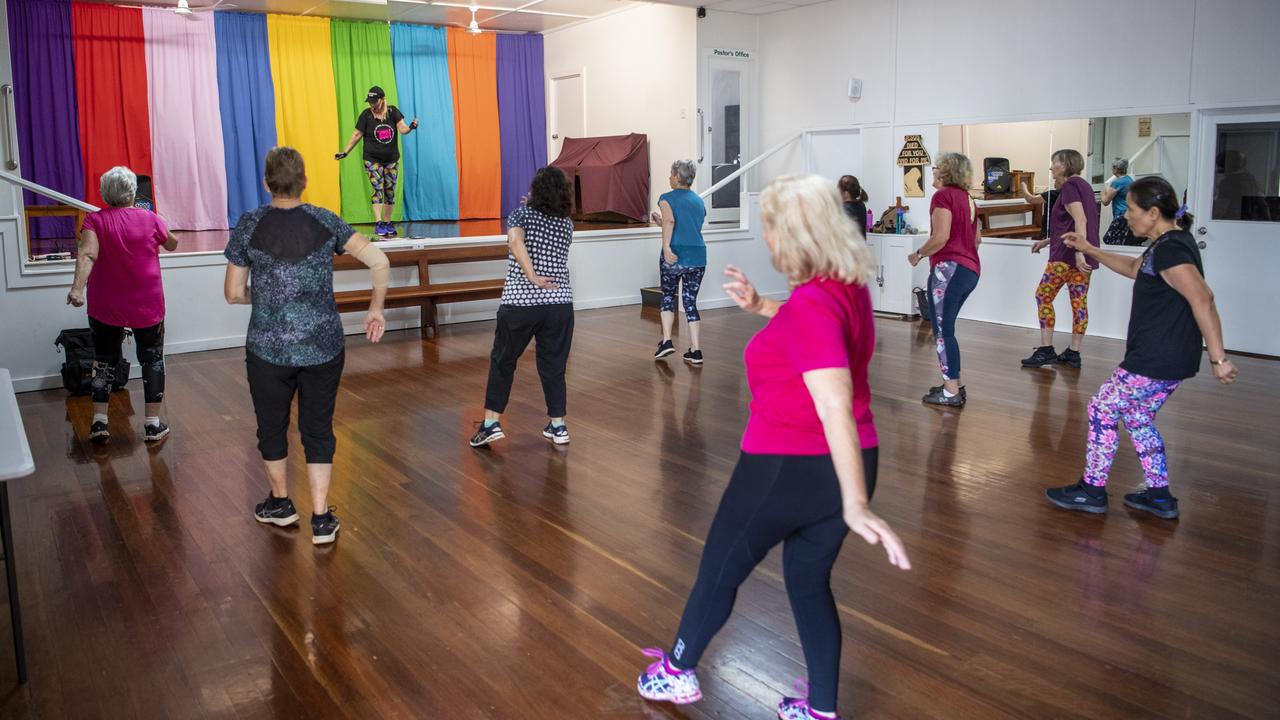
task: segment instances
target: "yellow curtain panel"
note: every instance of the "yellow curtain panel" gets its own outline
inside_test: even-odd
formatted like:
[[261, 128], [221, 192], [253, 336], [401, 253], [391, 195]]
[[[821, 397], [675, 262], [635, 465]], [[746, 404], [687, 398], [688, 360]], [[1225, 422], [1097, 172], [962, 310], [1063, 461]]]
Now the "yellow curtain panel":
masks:
[[301, 153], [306, 163], [307, 187], [302, 197], [303, 201], [341, 213], [339, 164], [332, 156], [341, 150], [336, 141], [339, 135], [336, 93], [332, 62], [330, 20], [326, 17], [304, 17], [267, 14], [267, 25], [270, 57], [275, 94], [277, 143], [293, 147]]

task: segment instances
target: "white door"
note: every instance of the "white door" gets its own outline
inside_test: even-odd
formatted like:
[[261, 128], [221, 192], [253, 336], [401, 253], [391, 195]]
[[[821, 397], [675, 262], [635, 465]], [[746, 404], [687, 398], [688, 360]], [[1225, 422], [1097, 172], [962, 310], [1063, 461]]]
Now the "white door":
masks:
[[[698, 177], [695, 186], [701, 192], [732, 173], [754, 157], [749, 143], [754, 62], [751, 58], [719, 56], [708, 50], [706, 63], [707, 75], [702, 86], [699, 107]], [[737, 222], [740, 218], [740, 193], [745, 187], [740, 178], [727, 184], [707, 198], [707, 222]], [[662, 161], [657, 166], [667, 165], [670, 161]]]
[[1280, 356], [1280, 319], [1274, 311], [1278, 295], [1276, 279], [1280, 274], [1280, 159], [1280, 107], [1262, 109], [1202, 111], [1199, 115], [1197, 170], [1193, 183], [1195, 221], [1191, 229], [1201, 247], [1206, 278], [1213, 290], [1222, 321], [1225, 347], [1230, 350]]
[[580, 138], [586, 135], [585, 108], [585, 80], [582, 72], [552, 77], [552, 88], [551, 143], [548, 154], [553, 160], [559, 156], [563, 141], [567, 137]]

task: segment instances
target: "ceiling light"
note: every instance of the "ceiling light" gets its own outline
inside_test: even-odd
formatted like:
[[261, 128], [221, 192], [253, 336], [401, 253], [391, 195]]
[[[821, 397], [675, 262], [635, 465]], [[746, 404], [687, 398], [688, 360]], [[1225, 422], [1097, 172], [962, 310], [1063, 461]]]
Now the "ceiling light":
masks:
[[193, 13], [189, 6], [188, 0], [178, 0], [178, 6], [172, 10], [174, 13], [182, 15], [188, 15]]

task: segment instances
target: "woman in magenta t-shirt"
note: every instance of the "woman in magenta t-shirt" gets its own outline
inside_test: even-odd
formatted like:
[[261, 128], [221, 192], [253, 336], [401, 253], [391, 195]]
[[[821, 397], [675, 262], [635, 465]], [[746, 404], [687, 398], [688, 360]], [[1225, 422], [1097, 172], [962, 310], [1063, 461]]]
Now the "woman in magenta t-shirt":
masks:
[[92, 395], [94, 414], [90, 428], [90, 440], [101, 444], [109, 439], [107, 411], [109, 396], [122, 352], [124, 329], [132, 329], [143, 380], [145, 404], [144, 439], [150, 442], [165, 438], [170, 430], [160, 417], [165, 381], [163, 349], [165, 305], [159, 260], [159, 249], [175, 250], [177, 243], [161, 217], [148, 210], [133, 207], [138, 177], [126, 167], [114, 167], [100, 177], [100, 190], [108, 208], [86, 216], [81, 234], [74, 280], [66, 302], [78, 308], [86, 304], [86, 285], [89, 322], [93, 335], [95, 356]]
[[867, 508], [876, 480], [878, 439], [871, 414], [867, 370], [874, 346], [874, 325], [867, 283], [874, 262], [853, 221], [844, 214], [836, 190], [824, 177], [780, 177], [761, 194], [762, 231], [776, 267], [787, 275], [794, 291], [785, 303], [761, 297], [739, 269], [728, 267], [726, 290], [743, 309], [771, 319], [748, 343], [744, 355], [752, 401], [739, 459], [708, 534], [696, 582], [688, 600], [672, 650], [647, 649], [645, 653], [657, 659], [638, 680], [639, 694], [650, 700], [690, 703], [702, 698], [694, 669], [706, 647], [730, 616], [737, 590], [772, 547], [784, 542], [784, 575], [808, 668], [809, 697], [783, 698], [778, 711], [781, 718], [835, 717], [841, 637], [840, 624], [829, 581], [831, 569], [850, 527], [871, 544], [883, 543], [891, 563], [903, 569], [911, 568], [902, 543], [886, 523]]
[[976, 205], [967, 190], [972, 180], [972, 165], [967, 157], [958, 153], [941, 153], [933, 170], [933, 186], [937, 189], [931, 201], [931, 234], [929, 240], [917, 251], [907, 257], [913, 267], [925, 256], [930, 260], [929, 294], [932, 325], [943, 383], [934, 387], [922, 398], [924, 403], [943, 406], [964, 406], [968, 396], [960, 384], [960, 361], [959, 346], [955, 336], [955, 323], [962, 305], [978, 283], [980, 273], [979, 242]]

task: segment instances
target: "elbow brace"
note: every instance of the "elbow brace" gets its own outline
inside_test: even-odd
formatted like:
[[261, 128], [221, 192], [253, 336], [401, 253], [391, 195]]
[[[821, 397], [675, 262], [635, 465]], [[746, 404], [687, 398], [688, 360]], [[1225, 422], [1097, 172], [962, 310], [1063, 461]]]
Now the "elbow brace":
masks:
[[384, 252], [373, 244], [369, 243], [354, 256], [370, 269], [372, 276], [372, 284], [375, 289], [389, 287], [389, 261]]

